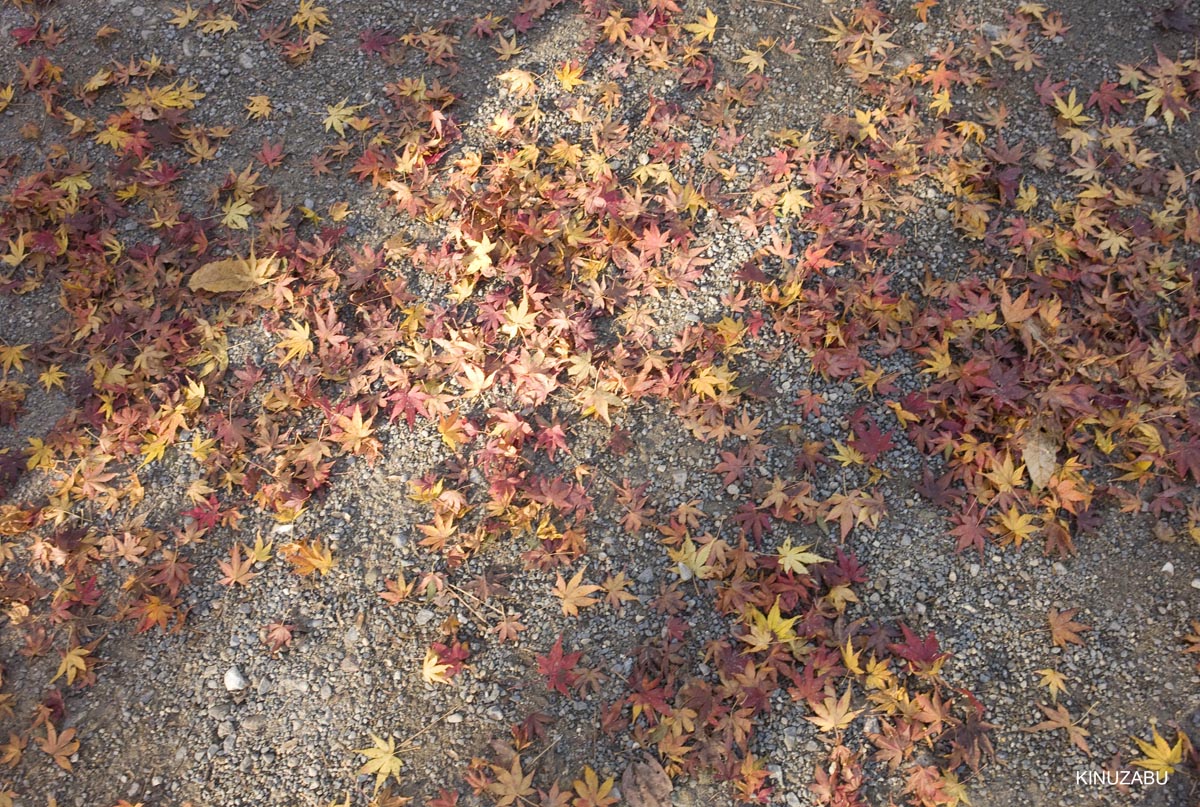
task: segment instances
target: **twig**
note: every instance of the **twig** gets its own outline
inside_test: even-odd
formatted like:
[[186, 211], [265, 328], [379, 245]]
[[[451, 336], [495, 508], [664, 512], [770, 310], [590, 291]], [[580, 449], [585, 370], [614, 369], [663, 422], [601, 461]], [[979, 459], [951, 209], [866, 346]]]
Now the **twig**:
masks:
[[419, 737], [429, 731], [457, 711], [457, 707], [451, 709], [421, 729], [404, 740], [397, 746], [397, 750], [411, 750], [410, 744]]

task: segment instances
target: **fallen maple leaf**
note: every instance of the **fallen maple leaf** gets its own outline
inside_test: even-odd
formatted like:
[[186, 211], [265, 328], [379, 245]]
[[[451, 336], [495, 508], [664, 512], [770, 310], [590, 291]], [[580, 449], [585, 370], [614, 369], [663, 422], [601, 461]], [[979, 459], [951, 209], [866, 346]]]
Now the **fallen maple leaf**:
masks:
[[348, 99], [343, 99], [335, 105], [326, 107], [327, 114], [323, 122], [326, 131], [333, 130], [340, 136], [345, 136], [345, 126], [355, 114], [362, 109], [362, 105], [347, 106]]
[[242, 292], [256, 288], [268, 282], [278, 269], [279, 263], [275, 256], [255, 258], [253, 254], [248, 258], [237, 257], [204, 263], [189, 279], [189, 288], [193, 291], [206, 291], [211, 293]]
[[546, 677], [548, 687], [564, 695], [568, 694], [568, 687], [574, 684], [578, 677], [574, 670], [582, 656], [582, 652], [564, 653], [562, 645], [562, 636], [560, 635], [548, 654], [536, 656], [539, 673]]
[[272, 655], [289, 646], [293, 640], [293, 633], [296, 627], [293, 623], [272, 622], [265, 627], [265, 636], [264, 641]]
[[52, 757], [55, 763], [67, 771], [72, 771], [72, 765], [69, 758], [79, 749], [80, 745], [78, 741], [74, 739], [77, 731], [74, 727], [68, 728], [60, 733], [52, 723], [46, 722], [46, 738], [39, 738], [37, 742], [41, 750]]
[[593, 768], [585, 765], [582, 780], [577, 779], [572, 783], [577, 795], [572, 803], [572, 807], [608, 807], [617, 803], [619, 799], [611, 795], [615, 782], [613, 777], [608, 777], [604, 782], [600, 782], [599, 777]]
[[597, 603], [599, 599], [589, 595], [602, 590], [601, 586], [582, 583], [582, 577], [585, 569], [581, 568], [569, 581], [564, 580], [561, 574], [557, 574], [557, 581], [551, 592], [556, 596], [560, 598], [562, 611], [565, 616], [578, 616], [580, 608], [588, 607]]
[[395, 739], [391, 735], [386, 741], [370, 732], [373, 743], [373, 747], [354, 750], [354, 753], [367, 757], [367, 762], [363, 764], [359, 770], [359, 774], [375, 775], [376, 779], [375, 790], [377, 794], [389, 777], [399, 782], [399, 772], [402, 766], [402, 762], [396, 755]]
[[1065, 677], [1056, 670], [1049, 668], [1045, 668], [1034, 671], [1040, 676], [1038, 684], [1040, 686], [1048, 688], [1053, 701], [1057, 702], [1057, 698], [1059, 694], [1068, 694], [1068, 689], [1065, 682]]
[[850, 709], [851, 688], [848, 686], [840, 698], [836, 698], [831, 694], [827, 694], [822, 702], [810, 704], [814, 715], [804, 718], [816, 725], [823, 732], [837, 732], [847, 727], [856, 716], [862, 713], [863, 709], [854, 710]]
[[218, 580], [219, 584], [231, 587], [235, 585], [246, 586], [257, 574], [251, 570], [254, 562], [252, 557], [247, 557], [244, 561], [241, 554], [242, 547], [241, 543], [235, 543], [231, 551], [230, 561], [219, 561], [219, 567], [225, 576]]
[[308, 576], [316, 572], [325, 575], [332, 569], [334, 562], [330, 551], [322, 547], [319, 539], [310, 542], [302, 541], [290, 543], [281, 547], [280, 551], [284, 558], [293, 565], [293, 569], [299, 576]]
[[1062, 730], [1066, 731], [1071, 742], [1089, 756], [1092, 754], [1085, 738], [1091, 734], [1076, 723], [1063, 705], [1057, 705], [1054, 709], [1039, 703], [1039, 709], [1045, 714], [1048, 719], [1032, 727], [1023, 730], [1027, 732]]
[[1169, 775], [1175, 773], [1182, 762], [1183, 756], [1183, 748], [1186, 736], [1182, 731], [1178, 731], [1175, 745], [1168, 745], [1167, 741], [1158, 733], [1157, 729], [1152, 727], [1152, 734], [1153, 744], [1144, 741], [1137, 737], [1132, 738], [1144, 754], [1143, 758], [1133, 760], [1132, 764], [1155, 772]]
[[1065, 649], [1069, 643], [1083, 645], [1083, 640], [1079, 637], [1079, 632], [1091, 630], [1090, 626], [1073, 621], [1073, 617], [1079, 612], [1078, 608], [1059, 612], [1051, 608], [1047, 614], [1047, 621], [1051, 635], [1052, 642], [1057, 646]]
[[514, 755], [508, 768], [493, 764], [492, 768], [496, 780], [486, 788], [496, 799], [496, 807], [505, 807], [519, 800], [525, 802], [525, 797], [534, 793], [532, 783], [534, 771], [527, 774], [523, 771], [520, 755]]
[[710, 9], [706, 8], [704, 17], [698, 18], [696, 22], [685, 24], [683, 28], [693, 35], [694, 41], [698, 42], [705, 41], [712, 42], [718, 21], [718, 17]]

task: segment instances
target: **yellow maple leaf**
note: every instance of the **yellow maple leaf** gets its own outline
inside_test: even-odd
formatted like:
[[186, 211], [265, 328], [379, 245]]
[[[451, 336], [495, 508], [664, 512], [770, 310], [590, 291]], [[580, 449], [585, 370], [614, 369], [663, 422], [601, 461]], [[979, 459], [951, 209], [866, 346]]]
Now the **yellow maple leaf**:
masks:
[[248, 230], [248, 216], [253, 213], [253, 208], [247, 201], [234, 198], [229, 198], [223, 206], [222, 225], [230, 229], [239, 230]]
[[359, 774], [375, 775], [376, 779], [375, 791], [378, 792], [389, 777], [399, 782], [399, 772], [403, 763], [396, 755], [395, 739], [390, 734], [387, 740], [370, 733], [373, 747], [354, 750], [354, 753], [367, 757], [367, 762], [363, 764], [359, 770]]
[[1083, 114], [1083, 104], [1077, 102], [1076, 91], [1072, 89], [1065, 100], [1055, 93], [1054, 100], [1054, 105], [1061, 119], [1068, 123], [1078, 126], [1091, 121], [1091, 117]]
[[90, 655], [90, 649], [81, 646], [77, 646], [70, 649], [64, 654], [54, 678], [50, 679], [52, 683], [65, 675], [68, 685], [73, 684], [77, 675], [82, 672], [86, 672], [87, 668], [86, 658]]
[[685, 30], [693, 35], [694, 41], [698, 42], [703, 41], [712, 41], [714, 36], [718, 18], [710, 9], [706, 8], [704, 17], [698, 18], [696, 22], [686, 24], [683, 26]]
[[175, 8], [171, 8], [170, 12], [174, 15], [169, 21], [170, 24], [182, 29], [186, 27], [197, 19], [199, 12], [191, 6], [189, 1], [183, 9]]
[[493, 50], [498, 54], [498, 61], [506, 61], [512, 57], [521, 53], [524, 49], [516, 44], [515, 33], [510, 39], [506, 40], [502, 35], [497, 37], [499, 45], [493, 46]]
[[785, 571], [795, 574], [804, 575], [808, 573], [808, 564], [831, 562], [829, 559], [808, 551], [812, 545], [807, 544], [796, 547], [792, 546], [790, 536], [779, 548], [778, 554], [779, 560], [779, 567]]
[[291, 327], [283, 330], [284, 338], [275, 345], [275, 349], [284, 351], [283, 355], [279, 362], [281, 366], [286, 364], [295, 359], [301, 359], [311, 353], [313, 346], [310, 336], [310, 329], [307, 323], [293, 319]]
[[291, 19], [291, 24], [302, 30], [312, 32], [319, 26], [329, 24], [330, 20], [328, 16], [326, 7], [314, 5], [314, 0], [300, 0], [299, 9]]
[[250, 118], [257, 119], [264, 119], [269, 117], [273, 111], [270, 99], [267, 95], [256, 95], [248, 97], [248, 102], [245, 108]]
[[1157, 773], [1174, 774], [1182, 761], [1183, 753], [1183, 745], [1186, 735], [1181, 731], [1177, 732], [1176, 742], [1172, 745], [1168, 745], [1167, 741], [1158, 733], [1157, 729], [1152, 727], [1152, 734], [1153, 744], [1148, 743], [1136, 737], [1132, 738], [1146, 757], [1134, 760], [1132, 764]]
[[347, 105], [348, 99], [344, 98], [335, 105], [326, 107], [327, 114], [323, 122], [326, 131], [334, 130], [339, 136], [345, 136], [345, 126], [356, 113], [363, 108], [363, 105]]
[[577, 60], [573, 60], [563, 63], [555, 72], [555, 76], [559, 81], [567, 92], [572, 92], [574, 88], [583, 83], [582, 75], [583, 73], [583, 68]]
[[427, 651], [422, 664], [422, 678], [427, 683], [442, 683], [446, 684], [451, 683], [446, 673], [450, 670], [450, 665], [442, 663], [440, 658], [431, 647]]
[[677, 570], [683, 580], [695, 579], [706, 580], [714, 576], [714, 569], [709, 563], [710, 557], [713, 547], [712, 542], [698, 547], [691, 538], [686, 537], [679, 549], [668, 549], [667, 552], [670, 559], [677, 564]]
[[855, 717], [862, 713], [862, 709], [854, 710], [850, 708], [851, 688], [848, 686], [840, 698], [835, 698], [832, 694], [828, 694], [821, 703], [812, 705], [813, 716], [804, 718], [816, 725], [821, 732], [837, 732], [848, 726]]
[[235, 31], [240, 27], [238, 22], [229, 14], [221, 14], [213, 18], [204, 20], [197, 23], [197, 29], [202, 33], [208, 34], [212, 33], [223, 34]]
[[766, 61], [763, 52], [753, 50], [746, 48], [742, 48], [743, 56], [735, 61], [735, 63], [746, 65], [746, 76], [755, 72], [763, 73], [766, 66]]
[[1059, 694], [1068, 694], [1068, 689], [1065, 682], [1065, 677], [1056, 670], [1049, 668], [1035, 670], [1040, 677], [1038, 685], [1048, 689], [1054, 702], [1056, 702]]

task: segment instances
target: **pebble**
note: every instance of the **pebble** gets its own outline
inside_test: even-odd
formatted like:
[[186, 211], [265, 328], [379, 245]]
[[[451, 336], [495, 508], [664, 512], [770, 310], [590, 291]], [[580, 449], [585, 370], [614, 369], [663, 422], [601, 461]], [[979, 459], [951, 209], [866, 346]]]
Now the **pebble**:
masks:
[[463, 722], [464, 718], [462, 714], [457, 713], [453, 713], [446, 717], [445, 722], [449, 724], [458, 724]]
[[1200, 590], [1200, 578], [1195, 578], [1191, 580], [1190, 584], [1192, 588]]
[[1174, 568], [1173, 563], [1167, 562], [1162, 566], [1161, 571], [1164, 574], [1171, 577], [1174, 573]]
[[424, 626], [434, 619], [435, 614], [431, 609], [422, 608], [415, 615], [414, 620], [418, 626]]
[[224, 674], [224, 685], [227, 691], [232, 692], [242, 691], [248, 687], [248, 682], [239, 669], [235, 666], [231, 666]]

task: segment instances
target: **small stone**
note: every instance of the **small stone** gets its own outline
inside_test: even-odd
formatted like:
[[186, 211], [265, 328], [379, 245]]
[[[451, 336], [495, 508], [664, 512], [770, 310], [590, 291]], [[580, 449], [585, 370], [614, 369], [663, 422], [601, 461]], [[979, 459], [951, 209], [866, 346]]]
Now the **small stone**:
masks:
[[463, 722], [464, 718], [462, 714], [457, 713], [453, 713], [446, 717], [445, 722], [449, 724], [457, 724]]
[[490, 707], [485, 711], [485, 715], [490, 719], [496, 721], [504, 721], [504, 716], [503, 711], [497, 707]]
[[1162, 566], [1161, 571], [1164, 574], [1171, 577], [1174, 573], [1174, 568], [1173, 563], [1167, 562]]
[[414, 620], [418, 626], [424, 626], [434, 619], [435, 614], [431, 609], [421, 608], [414, 617]]
[[244, 69], [249, 70], [254, 68], [254, 61], [249, 51], [243, 51], [238, 57], [239, 65]]
[[232, 692], [242, 691], [248, 687], [248, 682], [240, 671], [236, 666], [232, 666], [224, 673], [224, 685], [227, 691]]
[[1191, 580], [1190, 584], [1192, 588], [1200, 590], [1200, 578], [1195, 578]]
[[982, 569], [978, 563], [971, 563], [968, 568], [969, 574], [973, 577], [977, 577]]

